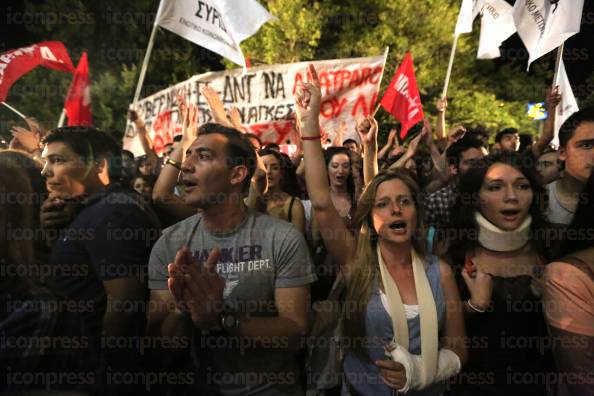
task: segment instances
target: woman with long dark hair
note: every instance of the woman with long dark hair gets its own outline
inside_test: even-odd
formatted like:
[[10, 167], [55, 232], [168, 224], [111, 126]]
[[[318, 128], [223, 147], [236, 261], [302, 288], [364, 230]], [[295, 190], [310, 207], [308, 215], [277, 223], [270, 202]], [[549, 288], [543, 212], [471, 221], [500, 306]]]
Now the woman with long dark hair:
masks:
[[266, 193], [263, 198], [264, 211], [268, 214], [294, 224], [298, 230], [305, 234], [305, 214], [303, 206], [299, 198], [299, 193], [295, 174], [295, 170], [289, 158], [275, 150], [265, 148], [258, 151], [258, 153], [263, 162], [266, 169], [268, 188]]
[[451, 242], [449, 257], [459, 270], [462, 297], [465, 303], [467, 331], [470, 339], [469, 360], [466, 370], [469, 375], [462, 375], [454, 393], [458, 395], [544, 395], [546, 391], [542, 378], [547, 375], [551, 362], [546, 346], [547, 335], [543, 317], [541, 300], [542, 284], [541, 276], [546, 258], [544, 246], [546, 231], [541, 211], [543, 192], [532, 164], [516, 153], [498, 153], [486, 157], [462, 176], [456, 201], [452, 214], [453, 227], [448, 236]]

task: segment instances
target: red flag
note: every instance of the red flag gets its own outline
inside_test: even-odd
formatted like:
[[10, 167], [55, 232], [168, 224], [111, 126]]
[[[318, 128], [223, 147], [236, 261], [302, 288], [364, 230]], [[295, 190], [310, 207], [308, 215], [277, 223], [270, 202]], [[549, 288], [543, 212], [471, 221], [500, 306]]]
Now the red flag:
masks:
[[54, 41], [47, 41], [20, 48], [6, 52], [0, 55], [0, 101], [4, 101], [8, 94], [10, 87], [21, 77], [33, 69], [38, 66], [43, 66], [51, 69], [74, 73], [74, 67], [67, 51], [62, 42]]
[[92, 125], [91, 102], [88, 64], [87, 53], [83, 52], [78, 65], [64, 105], [68, 119], [67, 126], [85, 125]]
[[404, 139], [409, 129], [424, 118], [421, 102], [414, 73], [413, 62], [410, 52], [407, 52], [405, 58], [395, 74], [381, 101], [381, 105], [401, 123], [400, 137]]

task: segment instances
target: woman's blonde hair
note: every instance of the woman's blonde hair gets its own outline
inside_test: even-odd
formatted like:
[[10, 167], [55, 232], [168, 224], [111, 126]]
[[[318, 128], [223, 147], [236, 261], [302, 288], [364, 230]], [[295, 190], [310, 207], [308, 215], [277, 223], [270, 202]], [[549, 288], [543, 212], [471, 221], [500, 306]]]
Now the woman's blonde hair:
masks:
[[402, 181], [409, 189], [415, 204], [417, 215], [417, 226], [412, 237], [412, 246], [422, 257], [426, 250], [425, 230], [423, 218], [422, 201], [422, 193], [412, 174], [408, 169], [399, 169], [383, 171], [376, 175], [366, 187], [359, 200], [355, 220], [356, 227], [359, 231], [356, 240], [356, 249], [354, 257], [347, 267], [350, 272], [345, 274], [346, 294], [344, 308], [344, 334], [349, 339], [350, 349], [357, 350], [358, 340], [365, 336], [365, 317], [366, 307], [374, 287], [380, 286], [379, 267], [377, 253], [377, 242], [378, 236], [373, 226], [372, 213], [378, 188], [384, 182], [396, 179]]

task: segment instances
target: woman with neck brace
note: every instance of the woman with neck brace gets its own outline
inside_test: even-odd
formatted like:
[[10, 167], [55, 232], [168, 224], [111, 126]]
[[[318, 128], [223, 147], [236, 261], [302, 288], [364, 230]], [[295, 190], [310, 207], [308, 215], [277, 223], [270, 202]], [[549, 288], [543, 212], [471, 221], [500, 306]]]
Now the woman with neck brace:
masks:
[[544, 380], [552, 365], [541, 301], [543, 263], [547, 262], [543, 243], [547, 235], [541, 211], [542, 190], [533, 167], [517, 153], [498, 153], [486, 157], [462, 177], [456, 204], [452, 213], [451, 244], [449, 254], [452, 263], [460, 268], [458, 272], [469, 341], [469, 361], [464, 373], [459, 376], [453, 395], [546, 395]]
[[[319, 118], [321, 97], [320, 86], [315, 69], [310, 66], [310, 83], [299, 84], [295, 95], [297, 118], [303, 142], [306, 183], [325, 245], [337, 266], [340, 279], [344, 279], [345, 293], [341, 343], [344, 356], [341, 369], [344, 375], [342, 395], [395, 395], [397, 391], [417, 396], [436, 396], [443, 393], [443, 381], [458, 373], [466, 355], [462, 309], [453, 273], [446, 263], [424, 251], [425, 234], [422, 219], [421, 192], [409, 171], [398, 170], [379, 173], [370, 181], [358, 202], [355, 219], [357, 237], [350, 233], [332, 202], [320, 139]], [[377, 123], [371, 118], [374, 127], [367, 133], [377, 134]]]

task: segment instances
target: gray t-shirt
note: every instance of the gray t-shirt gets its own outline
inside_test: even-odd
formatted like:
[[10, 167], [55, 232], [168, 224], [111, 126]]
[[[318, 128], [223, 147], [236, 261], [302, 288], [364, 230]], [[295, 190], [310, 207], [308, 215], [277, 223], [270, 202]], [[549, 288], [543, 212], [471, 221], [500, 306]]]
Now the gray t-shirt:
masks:
[[[216, 267], [217, 273], [226, 280], [223, 303], [231, 309], [248, 312], [253, 316], [277, 316], [274, 295], [275, 288], [284, 288], [304, 286], [316, 281], [311, 259], [304, 237], [292, 224], [269, 216], [249, 211], [244, 222], [235, 229], [223, 234], [213, 234], [206, 229], [199, 213], [166, 229], [153, 248], [149, 263], [149, 288], [155, 290], [167, 290], [167, 265], [173, 261], [176, 253], [184, 245], [188, 245], [190, 253], [199, 260], [205, 261], [212, 249], [220, 248], [220, 257]], [[214, 334], [201, 334], [195, 347], [201, 371], [207, 384], [223, 395], [288, 395], [299, 394], [299, 370], [295, 356], [277, 347], [286, 340], [269, 340], [270, 348], [262, 347], [258, 349], [242, 348], [240, 339], [228, 335]]]

